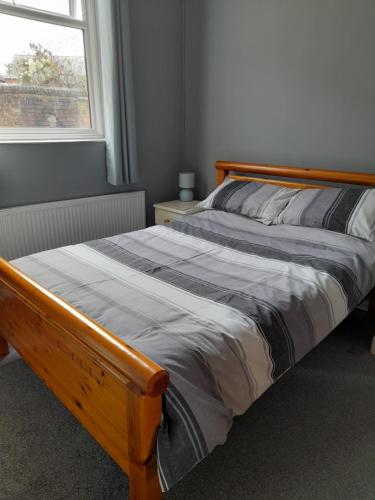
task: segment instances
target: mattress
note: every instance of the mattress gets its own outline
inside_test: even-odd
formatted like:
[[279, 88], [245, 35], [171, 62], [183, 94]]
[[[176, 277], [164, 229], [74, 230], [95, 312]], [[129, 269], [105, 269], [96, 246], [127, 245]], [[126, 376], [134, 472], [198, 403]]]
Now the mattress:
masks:
[[268, 226], [241, 216], [212, 210], [186, 217], [167, 226], [155, 226], [144, 230], [48, 251], [15, 260], [13, 264], [46, 288], [61, 297], [168, 370], [171, 382], [164, 397], [163, 416], [158, 436], [157, 448], [160, 483], [164, 492], [170, 488], [218, 445], [225, 442], [235, 416], [244, 413], [267, 388], [329, 334], [363, 299], [375, 285], [375, 245], [354, 237], [326, 230], [288, 226]]

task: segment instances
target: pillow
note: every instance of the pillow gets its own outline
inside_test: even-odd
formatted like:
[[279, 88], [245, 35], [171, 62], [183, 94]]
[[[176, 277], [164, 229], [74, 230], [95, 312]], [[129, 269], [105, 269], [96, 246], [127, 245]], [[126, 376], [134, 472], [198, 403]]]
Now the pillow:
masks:
[[300, 190], [280, 187], [275, 185], [259, 183], [260, 182], [236, 181], [228, 178], [204, 200], [198, 204], [198, 207], [205, 209], [213, 209], [238, 214], [255, 219], [265, 224], [271, 224], [280, 214], [287, 205], [290, 200]]
[[332, 188], [330, 189], [305, 189], [296, 194], [284, 210], [275, 221], [275, 223], [320, 228], [347, 234], [371, 241], [375, 240], [375, 189], [342, 188]]

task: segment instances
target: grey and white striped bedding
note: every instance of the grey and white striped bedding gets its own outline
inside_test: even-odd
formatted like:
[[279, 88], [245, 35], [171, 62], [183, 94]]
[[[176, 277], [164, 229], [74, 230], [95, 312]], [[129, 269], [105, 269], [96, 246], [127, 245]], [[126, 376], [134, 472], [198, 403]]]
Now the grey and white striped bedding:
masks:
[[298, 193], [299, 189], [291, 189], [274, 185], [259, 182], [243, 181], [234, 180], [227, 177], [224, 182], [220, 185], [204, 200], [199, 203], [197, 207], [208, 209], [220, 210], [231, 213], [239, 214], [256, 220], [265, 224], [269, 224], [273, 223], [287, 205], [294, 195]]
[[224, 444], [234, 416], [241, 414], [277, 379], [333, 330], [375, 285], [375, 245], [353, 237], [320, 229], [286, 226], [267, 226], [238, 215], [214, 211], [206, 211], [175, 222], [170, 226], [155, 226], [145, 230], [45, 252], [13, 261], [14, 265], [131, 344], [170, 371], [171, 383], [165, 396], [162, 423], [158, 437], [159, 476], [164, 491], [172, 486], [219, 444]]
[[280, 224], [287, 224], [321, 228], [352, 235], [358, 237], [371, 241], [375, 241], [375, 189], [345, 188], [334, 188], [330, 189], [307, 189], [299, 192], [294, 196], [281, 214], [276, 218], [274, 222]]

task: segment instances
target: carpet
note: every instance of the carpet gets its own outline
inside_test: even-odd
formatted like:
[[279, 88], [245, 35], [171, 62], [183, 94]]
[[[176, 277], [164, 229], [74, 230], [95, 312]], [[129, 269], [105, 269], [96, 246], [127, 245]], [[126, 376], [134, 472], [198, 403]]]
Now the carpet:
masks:
[[[171, 491], [165, 495], [166, 500], [225, 500], [229, 499], [272, 500], [375, 500], [375, 357], [369, 353], [369, 345], [374, 329], [362, 311], [356, 311], [322, 343], [267, 391], [243, 416], [236, 418], [226, 444], [218, 448]], [[12, 356], [8, 362], [0, 361], [0, 500], [111, 500], [128, 498], [128, 483], [125, 475], [20, 359]]]

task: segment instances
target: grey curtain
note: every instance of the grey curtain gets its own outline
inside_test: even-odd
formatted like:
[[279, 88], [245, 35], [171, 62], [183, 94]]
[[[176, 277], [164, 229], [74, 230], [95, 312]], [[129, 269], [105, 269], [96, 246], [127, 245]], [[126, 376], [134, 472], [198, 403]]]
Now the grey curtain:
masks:
[[104, 122], [106, 142], [107, 179], [110, 184], [117, 185], [131, 183], [137, 181], [137, 161], [134, 102], [134, 90], [132, 70], [129, 7], [129, 0], [96, 0], [98, 33], [100, 49], [102, 77]]

